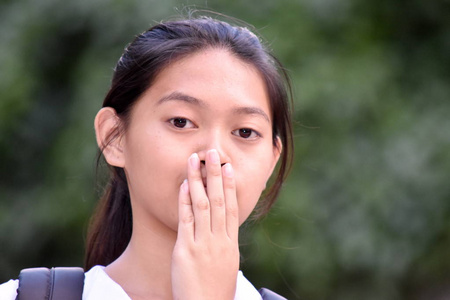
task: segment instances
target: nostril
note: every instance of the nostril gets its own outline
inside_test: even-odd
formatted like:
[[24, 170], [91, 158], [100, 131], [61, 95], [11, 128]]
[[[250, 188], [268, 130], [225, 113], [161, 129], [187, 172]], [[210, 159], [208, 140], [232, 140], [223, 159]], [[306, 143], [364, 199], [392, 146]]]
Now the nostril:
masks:
[[[201, 160], [201, 162], [200, 160], [201, 164], [206, 165], [206, 164], [205, 160]], [[224, 163], [222, 163], [221, 166], [222, 167], [226, 164]]]

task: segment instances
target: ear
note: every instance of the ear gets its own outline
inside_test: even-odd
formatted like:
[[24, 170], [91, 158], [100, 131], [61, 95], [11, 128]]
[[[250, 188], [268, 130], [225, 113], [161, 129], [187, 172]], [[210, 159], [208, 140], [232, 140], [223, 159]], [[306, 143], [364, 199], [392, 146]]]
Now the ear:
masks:
[[120, 167], [124, 168], [124, 153], [122, 145], [122, 138], [119, 134], [120, 119], [117, 115], [115, 110], [110, 107], [105, 107], [100, 110], [96, 115], [94, 123], [96, 135], [97, 144], [100, 149], [108, 164], [113, 166]]
[[275, 144], [273, 147], [273, 159], [271, 168], [267, 180], [269, 179], [272, 174], [277, 163], [279, 159], [282, 152], [282, 148], [283, 148], [281, 140], [277, 135]]

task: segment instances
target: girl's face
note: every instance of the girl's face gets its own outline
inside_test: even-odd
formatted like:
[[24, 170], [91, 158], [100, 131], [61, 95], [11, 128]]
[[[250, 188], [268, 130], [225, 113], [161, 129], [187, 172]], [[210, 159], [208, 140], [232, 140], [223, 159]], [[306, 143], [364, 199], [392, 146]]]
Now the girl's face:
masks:
[[[187, 178], [187, 164], [189, 156], [194, 153], [198, 153], [200, 160], [204, 160], [206, 152], [210, 149], [217, 149], [222, 163], [231, 163], [234, 169], [236, 184], [240, 223], [245, 221], [254, 208], [279, 157], [279, 149], [273, 146], [271, 113], [265, 85], [261, 76], [254, 67], [237, 58], [225, 50], [210, 49], [193, 54], [171, 64], [162, 71], [151, 86], [136, 103], [131, 112], [130, 123], [119, 142], [122, 156], [120, 166], [124, 168], [127, 177], [132, 204], [134, 222], [164, 226], [176, 231], [178, 222], [178, 212], [177, 207], [179, 188], [183, 180]], [[202, 164], [202, 175], [206, 178], [206, 172]]]

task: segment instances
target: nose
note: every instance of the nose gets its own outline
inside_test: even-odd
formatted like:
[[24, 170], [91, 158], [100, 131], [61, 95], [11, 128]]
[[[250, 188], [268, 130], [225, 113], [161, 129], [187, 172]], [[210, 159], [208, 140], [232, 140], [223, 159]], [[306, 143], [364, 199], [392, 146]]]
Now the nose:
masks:
[[201, 164], [205, 165], [206, 157], [206, 152], [207, 154], [208, 150], [215, 149], [218, 151], [220, 159], [220, 163], [222, 167], [224, 165], [227, 163], [231, 162], [231, 159], [223, 152], [225, 151], [221, 151], [216, 147], [209, 147], [199, 151], [197, 153], [199, 157]]
[[222, 166], [227, 163], [231, 163], [231, 158], [228, 154], [230, 150], [227, 143], [227, 137], [217, 132], [213, 132], [206, 135], [203, 139], [199, 144], [197, 149], [197, 153], [202, 164], [204, 165], [206, 160], [206, 155], [208, 151], [212, 149], [216, 149], [219, 155], [221, 167]]

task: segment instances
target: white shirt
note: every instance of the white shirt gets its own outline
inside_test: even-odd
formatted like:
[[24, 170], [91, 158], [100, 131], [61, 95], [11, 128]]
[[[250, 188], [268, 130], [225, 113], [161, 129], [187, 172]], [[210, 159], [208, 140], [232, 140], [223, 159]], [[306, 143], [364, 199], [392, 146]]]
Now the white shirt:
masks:
[[[131, 299], [122, 288], [122, 287], [109, 277], [104, 270], [104, 266], [94, 266], [92, 269], [85, 273], [85, 282], [82, 299], [85, 300], [100, 300], [104, 299], [113, 300], [131, 300]], [[259, 293], [255, 288], [244, 276], [240, 270], [237, 279], [236, 293], [234, 300], [260, 300], [262, 299]], [[16, 296], [17, 296], [18, 280], [11, 280], [0, 285], [0, 300], [15, 300]]]

